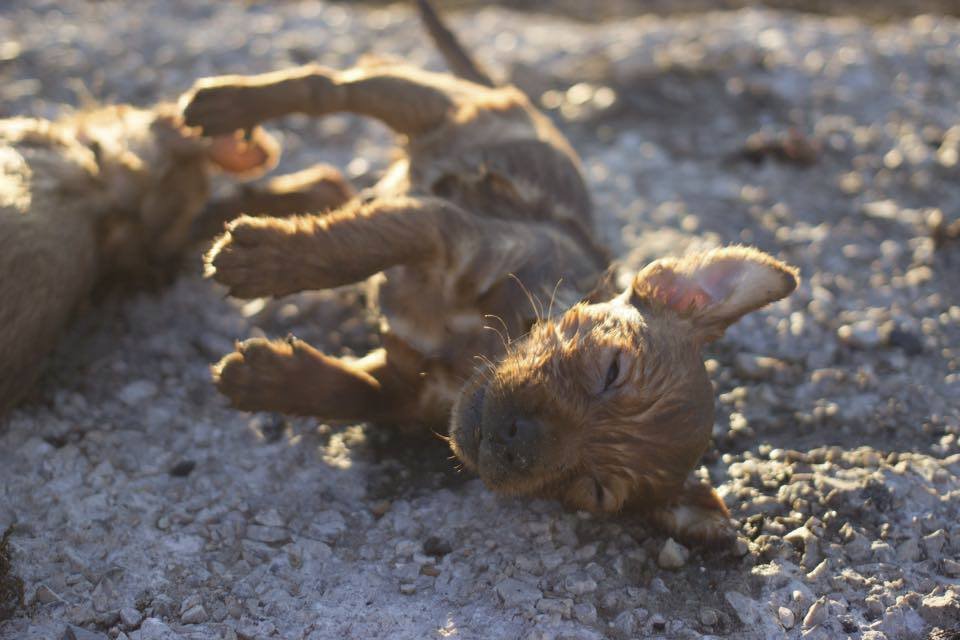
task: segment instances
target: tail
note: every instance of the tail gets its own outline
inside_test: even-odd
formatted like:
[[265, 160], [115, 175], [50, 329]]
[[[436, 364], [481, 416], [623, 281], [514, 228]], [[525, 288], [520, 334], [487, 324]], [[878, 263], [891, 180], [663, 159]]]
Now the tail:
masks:
[[496, 85], [483, 68], [476, 63], [464, 49], [454, 34], [449, 30], [428, 0], [417, 0], [417, 5], [421, 21], [453, 73], [457, 76], [475, 83], [491, 87]]

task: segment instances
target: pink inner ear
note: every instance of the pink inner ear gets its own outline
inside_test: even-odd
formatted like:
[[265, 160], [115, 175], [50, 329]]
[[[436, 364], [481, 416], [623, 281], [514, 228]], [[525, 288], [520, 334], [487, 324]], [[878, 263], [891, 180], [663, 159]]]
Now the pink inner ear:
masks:
[[732, 292], [737, 280], [743, 271], [743, 263], [738, 261], [722, 260], [697, 271], [694, 276], [696, 280], [713, 302], [718, 302], [728, 297]]
[[693, 280], [687, 277], [670, 272], [662, 272], [657, 279], [656, 289], [661, 302], [673, 310], [682, 312], [692, 309], [703, 309], [714, 301], [711, 295]]

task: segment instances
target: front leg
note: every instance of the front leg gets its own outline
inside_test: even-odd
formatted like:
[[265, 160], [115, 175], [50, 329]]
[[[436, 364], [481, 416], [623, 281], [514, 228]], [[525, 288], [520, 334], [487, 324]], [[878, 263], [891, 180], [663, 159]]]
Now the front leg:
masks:
[[703, 546], [725, 547], [730, 545], [736, 538], [736, 527], [723, 501], [710, 484], [702, 482], [691, 476], [675, 496], [667, 503], [652, 510], [649, 515], [653, 523], [669, 535], [679, 540]]
[[333, 421], [370, 421], [386, 419], [403, 419], [408, 406], [415, 397], [417, 381], [407, 379], [388, 359], [385, 350], [374, 351], [363, 359], [350, 362], [324, 354], [307, 343], [297, 339], [271, 340], [255, 338], [237, 344], [237, 350], [226, 356], [212, 368], [214, 381], [219, 391], [228, 397], [235, 408], [248, 411], [270, 411], [293, 415], [314, 416]]
[[356, 202], [323, 216], [298, 216], [282, 218], [241, 217], [229, 224], [226, 233], [217, 240], [205, 259], [208, 275], [229, 287], [231, 295], [246, 298], [266, 296], [281, 296], [309, 289], [324, 289], [359, 282], [376, 273], [398, 264], [434, 264], [455, 249], [459, 239], [478, 231], [478, 225], [467, 213], [444, 201], [428, 198], [395, 198], [364, 203]]
[[623, 512], [637, 513], [648, 518], [656, 527], [677, 540], [701, 546], [726, 546], [736, 538], [736, 531], [726, 507], [711, 485], [690, 476], [683, 486], [675, 490], [666, 502], [657, 502], [653, 507], [641, 497], [629, 499], [633, 486], [629, 478], [615, 475], [586, 475], [571, 482], [562, 495], [564, 502], [570, 507], [598, 513], [614, 514]]

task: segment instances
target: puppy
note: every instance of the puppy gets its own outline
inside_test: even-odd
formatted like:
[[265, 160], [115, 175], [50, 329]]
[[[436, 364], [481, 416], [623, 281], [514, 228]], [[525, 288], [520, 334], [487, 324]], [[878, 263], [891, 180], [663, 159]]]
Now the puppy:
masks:
[[420, 13], [458, 78], [380, 61], [343, 71], [310, 66], [250, 77], [232, 76], [199, 80], [184, 100], [186, 122], [218, 136], [294, 112], [316, 115], [347, 111], [381, 120], [401, 136], [404, 155], [368, 193], [327, 214], [276, 218], [239, 217], [206, 255], [209, 274], [240, 298], [275, 296], [360, 282], [371, 277], [380, 311], [382, 347], [358, 360], [336, 359], [299, 340], [248, 339], [213, 368], [216, 386], [240, 409], [310, 415], [333, 421], [368, 421], [449, 425], [450, 445], [457, 456], [495, 492], [555, 497], [575, 508], [608, 514], [627, 509], [643, 512], [676, 538], [707, 543], [728, 540], [733, 532], [725, 506], [710, 486], [689, 478], [708, 443], [713, 425], [713, 391], [699, 352], [738, 318], [790, 293], [797, 285], [796, 270], [754, 249], [734, 247], [649, 264], [624, 292], [612, 292], [606, 284], [609, 259], [596, 240], [590, 200], [574, 151], [553, 125], [515, 87], [496, 87], [463, 51], [424, 1]]
[[24, 397], [42, 370], [43, 362], [75, 311], [87, 300], [95, 286], [140, 286], [171, 267], [189, 242], [191, 224], [206, 202], [211, 166], [245, 178], [273, 167], [277, 145], [260, 130], [248, 141], [232, 135], [213, 140], [200, 138], [198, 131], [186, 129], [174, 105], [162, 105], [150, 110], [115, 105], [81, 113], [57, 122], [28, 118], [0, 119], [0, 375], [0, 416]]

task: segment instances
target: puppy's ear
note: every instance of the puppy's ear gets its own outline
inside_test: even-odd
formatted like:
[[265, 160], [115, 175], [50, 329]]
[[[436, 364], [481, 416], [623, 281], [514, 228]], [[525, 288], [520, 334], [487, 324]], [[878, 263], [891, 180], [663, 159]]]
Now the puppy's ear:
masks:
[[745, 247], [726, 247], [678, 259], [672, 258], [658, 260], [645, 267], [636, 277], [633, 283], [630, 298], [632, 303], [640, 307], [670, 310], [690, 320], [699, 338], [705, 342], [717, 339], [727, 327], [744, 315], [790, 294], [798, 285], [798, 270], [756, 249]]
[[224, 171], [239, 179], [250, 179], [258, 177], [272, 170], [277, 164], [280, 154], [280, 147], [276, 140], [260, 127], [255, 127], [247, 137], [238, 131], [230, 135], [218, 136], [211, 139], [207, 151], [210, 161]]

